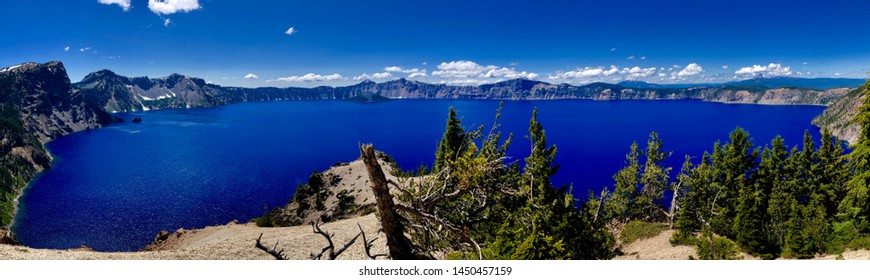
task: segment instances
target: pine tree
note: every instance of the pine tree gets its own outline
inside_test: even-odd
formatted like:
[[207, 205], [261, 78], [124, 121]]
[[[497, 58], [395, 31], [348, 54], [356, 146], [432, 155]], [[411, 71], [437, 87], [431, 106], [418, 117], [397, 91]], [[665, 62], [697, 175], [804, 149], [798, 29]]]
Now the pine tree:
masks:
[[864, 92], [863, 103], [860, 107], [858, 115], [851, 122], [860, 125], [861, 129], [858, 142], [854, 145], [854, 149], [848, 156], [849, 163], [848, 166], [853, 172], [852, 178], [846, 184], [847, 193], [840, 205], [844, 218], [851, 220], [859, 230], [864, 233], [870, 232], [870, 83], [863, 85], [861, 89]]
[[706, 152], [697, 166], [693, 168], [691, 162], [691, 158], [687, 156], [680, 175], [681, 186], [678, 190], [679, 194], [677, 217], [674, 226], [676, 230], [671, 240], [672, 243], [679, 244], [692, 244], [689, 240], [694, 238], [695, 232], [699, 231], [702, 225], [698, 215], [701, 210], [706, 179], [704, 174], [708, 173], [709, 167], [709, 156]]
[[446, 167], [451, 162], [457, 158], [466, 139], [466, 134], [464, 129], [461, 125], [461, 120], [457, 118], [457, 114], [452, 105], [449, 109], [448, 118], [445, 131], [436, 151], [436, 159], [433, 172], [439, 171]]
[[[529, 133], [528, 138], [531, 144], [531, 153], [525, 160], [524, 176], [526, 177], [527, 186], [529, 186], [529, 196], [532, 203], [536, 203], [535, 199], [541, 198], [542, 199], [550, 200], [553, 198], [545, 196], [551, 192], [547, 192], [548, 188], [551, 188], [550, 177], [555, 174], [559, 167], [555, 163], [556, 146], [547, 146], [547, 139], [542, 125], [537, 120], [537, 108], [534, 108], [530, 122]], [[544, 196], [537, 195], [536, 192]]]
[[[767, 210], [770, 220], [770, 237], [777, 246], [784, 245], [787, 223], [791, 216], [791, 205], [793, 198], [793, 188], [789, 178], [794, 175], [793, 158], [789, 154], [782, 138], [778, 136], [772, 141], [771, 148], [766, 158], [763, 159], [759, 168], [759, 176], [757, 183], [766, 188], [766, 185], [770, 185], [770, 193]], [[798, 153], [794, 149], [792, 154]]]
[[643, 169], [643, 173], [641, 177], [641, 185], [642, 183], [641, 195], [638, 199], [637, 205], [640, 209], [640, 214], [639, 218], [649, 221], [662, 220], [664, 212], [664, 207], [661, 202], [664, 198], [664, 193], [670, 180], [669, 174], [672, 168], [663, 166], [664, 162], [672, 153], [662, 152], [662, 142], [657, 133], [652, 132], [647, 144], [647, 148], [644, 152], [646, 159]]
[[713, 165], [714, 180], [711, 185], [715, 193], [709, 197], [716, 213], [711, 219], [710, 223], [714, 232], [730, 238], [735, 238], [734, 221], [737, 215], [737, 208], [739, 201], [739, 195], [748, 185], [748, 176], [755, 166], [755, 161], [758, 156], [758, 149], [753, 146], [748, 133], [739, 127], [730, 134], [730, 142], [719, 147], [718, 142], [714, 148], [714, 152], [712, 157]]
[[772, 239], [769, 233], [769, 219], [767, 211], [771, 184], [776, 178], [772, 176], [776, 171], [770, 149], [766, 147], [762, 154], [761, 164], [755, 174], [755, 184], [749, 184], [740, 191], [738, 203], [737, 214], [735, 221], [735, 229], [738, 244], [743, 248], [752, 254], [767, 259], [775, 258], [778, 254], [778, 246]]
[[550, 177], [556, 173], [558, 166], [554, 164], [556, 147], [547, 145], [545, 132], [542, 125], [537, 120], [537, 111], [535, 108], [530, 124], [528, 139], [531, 143], [531, 153], [525, 160], [526, 165], [523, 173], [517, 180], [525, 191], [518, 194], [527, 201], [510, 213], [485, 251], [486, 258], [497, 259], [607, 259], [613, 256], [611, 247], [614, 242], [612, 235], [608, 232], [601, 222], [594, 222], [593, 216], [587, 211], [578, 210], [574, 197], [564, 188], [554, 188], [551, 184]]
[[639, 195], [638, 190], [641, 178], [641, 170], [640, 161], [641, 153], [636, 142], [630, 146], [630, 150], [625, 159], [625, 166], [613, 176], [615, 183], [614, 191], [612, 196], [607, 202], [606, 210], [609, 215], [619, 221], [624, 222], [638, 215], [636, 203], [636, 199]]
[[822, 196], [821, 199], [824, 205], [827, 219], [833, 219], [837, 213], [839, 205], [845, 195], [845, 189], [844, 187], [849, 171], [843, 156], [844, 150], [842, 143], [826, 129], [822, 129], [822, 135], [821, 144], [816, 154], [816, 161], [815, 165], [812, 169], [816, 180], [814, 191]]

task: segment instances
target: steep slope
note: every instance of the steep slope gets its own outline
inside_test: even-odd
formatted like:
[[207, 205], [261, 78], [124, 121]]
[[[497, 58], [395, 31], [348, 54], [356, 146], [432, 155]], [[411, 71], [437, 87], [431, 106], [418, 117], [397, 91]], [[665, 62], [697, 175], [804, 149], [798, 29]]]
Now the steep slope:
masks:
[[771, 77], [767, 78], [756, 78], [747, 80], [725, 83], [725, 85], [759, 86], [771, 88], [776, 88], [793, 87], [823, 90], [835, 88], [855, 88], [859, 87], [866, 82], [866, 79], [848, 78], [806, 78], [784, 77]]
[[852, 124], [851, 121], [858, 113], [858, 109], [862, 103], [862, 99], [870, 90], [870, 81], [861, 87], [852, 91], [832, 104], [820, 115], [813, 119], [813, 124], [819, 127], [829, 129], [834, 135], [843, 140], [853, 143], [857, 142], [860, 131], [860, 127], [856, 124]]
[[77, 89], [72, 88], [63, 64], [59, 62], [51, 62], [44, 64], [28, 63], [0, 69], [0, 167], [0, 226], [8, 225], [14, 212], [15, 201], [28, 181], [40, 171], [50, 166], [51, 159], [44, 149], [42, 144], [53, 138], [78, 131], [99, 127], [112, 121], [112, 116], [88, 102]]

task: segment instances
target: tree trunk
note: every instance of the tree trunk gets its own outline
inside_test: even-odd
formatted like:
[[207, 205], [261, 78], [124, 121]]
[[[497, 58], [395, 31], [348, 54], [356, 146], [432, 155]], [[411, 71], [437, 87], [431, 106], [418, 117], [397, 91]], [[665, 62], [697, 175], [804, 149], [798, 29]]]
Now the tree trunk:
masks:
[[674, 229], [674, 224], [675, 218], [679, 209], [679, 195], [682, 183], [682, 181], [680, 181], [673, 190], [673, 194], [671, 203], [670, 208], [668, 214], [668, 224], [670, 229]]
[[372, 184], [372, 189], [375, 197], [382, 228], [386, 237], [386, 241], [389, 253], [391, 258], [396, 260], [405, 259], [418, 259], [412, 252], [410, 240], [404, 235], [404, 226], [401, 221], [402, 217], [398, 216], [392, 197], [389, 192], [388, 182], [376, 156], [374, 148], [371, 144], [366, 144], [359, 147]]

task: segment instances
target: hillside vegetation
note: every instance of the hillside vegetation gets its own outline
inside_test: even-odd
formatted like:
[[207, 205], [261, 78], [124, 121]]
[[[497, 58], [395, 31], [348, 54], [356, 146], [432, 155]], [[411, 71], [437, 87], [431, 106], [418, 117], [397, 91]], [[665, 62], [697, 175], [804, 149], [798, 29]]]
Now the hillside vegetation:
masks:
[[857, 142], [860, 131], [860, 126], [852, 121], [857, 114], [860, 106], [862, 104], [861, 99], [870, 89], [870, 82], [861, 87], [850, 92], [830, 105], [822, 114], [813, 119], [813, 125], [830, 130], [832, 134], [843, 140], [853, 144]]

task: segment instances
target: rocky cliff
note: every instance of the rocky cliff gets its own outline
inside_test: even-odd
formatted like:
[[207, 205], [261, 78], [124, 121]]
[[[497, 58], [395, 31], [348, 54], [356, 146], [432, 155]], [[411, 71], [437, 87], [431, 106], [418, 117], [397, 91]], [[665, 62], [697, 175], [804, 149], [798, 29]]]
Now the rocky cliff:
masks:
[[668, 87], [628, 87], [618, 84], [596, 83], [580, 86], [565, 84], [551, 84], [546, 82], [518, 79], [477, 86], [456, 86], [441, 84], [431, 84], [403, 79], [379, 83], [367, 80], [355, 85], [340, 87], [290, 88], [261, 87], [257, 88], [225, 87], [206, 83], [201, 79], [175, 74], [167, 77], [154, 79], [146, 77], [132, 78], [124, 77], [107, 70], [102, 70], [91, 74], [75, 85], [92, 101], [108, 111], [141, 111], [165, 108], [213, 107], [239, 102], [285, 100], [351, 99], [363, 96], [370, 100], [373, 95], [396, 99], [404, 98], [425, 99], [490, 99], [513, 100], [581, 99], [602, 100], [647, 99], [695, 99], [716, 102], [763, 104], [800, 104], [827, 105], [849, 92], [848, 88], [821, 90], [794, 87], [773, 89], [761, 86], [688, 86], [676, 88]]
[[0, 227], [9, 224], [15, 207], [15, 201], [28, 181], [40, 171], [50, 166], [50, 158], [43, 147], [44, 143], [51, 139], [77, 131], [99, 127], [111, 121], [112, 116], [93, 103], [88, 102], [79, 90], [72, 87], [63, 64], [59, 62], [50, 62], [45, 64], [27, 63], [0, 69]]
[[858, 109], [862, 104], [862, 98], [866, 96], [870, 90], [870, 81], [863, 86], [850, 92], [832, 104], [820, 115], [813, 120], [813, 124], [819, 127], [828, 129], [836, 136], [853, 144], [858, 141], [860, 130], [860, 126], [850, 122], [858, 113]]

